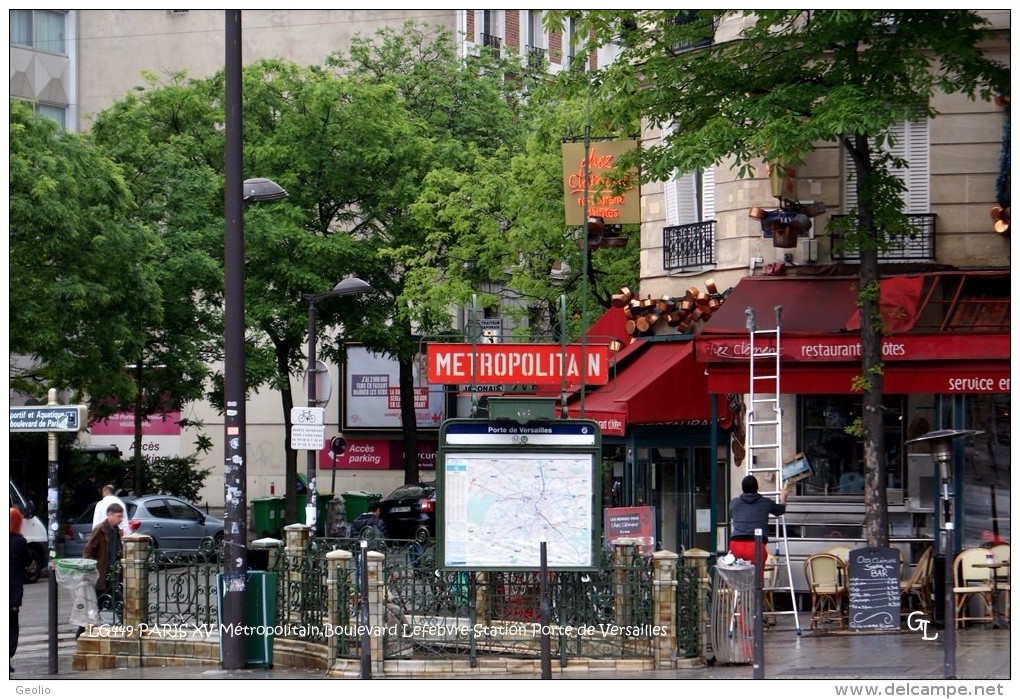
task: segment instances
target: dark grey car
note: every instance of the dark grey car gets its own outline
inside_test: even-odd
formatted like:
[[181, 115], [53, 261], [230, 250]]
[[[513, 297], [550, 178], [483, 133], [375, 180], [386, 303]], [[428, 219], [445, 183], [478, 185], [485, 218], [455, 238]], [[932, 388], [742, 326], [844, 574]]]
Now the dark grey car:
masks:
[[[222, 520], [206, 514], [187, 502], [174, 496], [160, 494], [137, 497], [123, 497], [129, 533], [151, 536], [154, 546], [161, 549], [177, 551], [199, 551], [203, 546], [203, 541], [211, 539], [218, 550], [223, 537], [224, 527]], [[97, 503], [92, 503], [65, 532], [64, 558], [80, 558], [92, 529], [94, 509]]]
[[402, 485], [380, 501], [381, 515], [391, 539], [425, 541], [435, 537], [436, 511], [436, 491], [434, 483]]

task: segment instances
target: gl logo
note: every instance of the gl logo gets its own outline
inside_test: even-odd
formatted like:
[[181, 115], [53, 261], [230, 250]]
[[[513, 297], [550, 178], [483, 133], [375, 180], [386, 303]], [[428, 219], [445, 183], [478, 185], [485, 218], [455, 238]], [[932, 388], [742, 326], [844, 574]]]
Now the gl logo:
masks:
[[923, 617], [921, 611], [912, 611], [907, 618], [907, 626], [909, 630], [915, 631], [922, 630], [922, 640], [935, 640], [939, 637], [937, 633], [932, 636], [928, 636], [928, 628], [931, 621]]

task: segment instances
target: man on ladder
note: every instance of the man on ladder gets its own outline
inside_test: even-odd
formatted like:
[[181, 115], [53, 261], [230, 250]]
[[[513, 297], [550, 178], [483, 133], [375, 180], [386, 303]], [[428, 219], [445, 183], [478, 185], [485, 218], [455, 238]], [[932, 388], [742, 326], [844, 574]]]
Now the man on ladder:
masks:
[[742, 494], [730, 502], [731, 530], [729, 552], [736, 558], [754, 563], [755, 559], [754, 545], [755, 539], [755, 529], [763, 531], [762, 540], [761, 562], [766, 561], [767, 553], [765, 549], [770, 515], [778, 517], [785, 513], [788, 489], [784, 486], [779, 495], [779, 503], [760, 495], [758, 481], [754, 475], [746, 475], [742, 481]]

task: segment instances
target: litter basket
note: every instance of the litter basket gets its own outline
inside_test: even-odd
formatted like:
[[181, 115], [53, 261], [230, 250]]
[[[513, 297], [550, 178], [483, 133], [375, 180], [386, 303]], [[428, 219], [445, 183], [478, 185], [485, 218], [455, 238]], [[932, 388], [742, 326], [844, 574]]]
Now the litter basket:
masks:
[[728, 664], [746, 664], [752, 662], [754, 643], [754, 595], [755, 573], [754, 566], [744, 561], [738, 561], [731, 564], [717, 563], [714, 573], [711, 612], [711, 641], [717, 662]]
[[[220, 626], [220, 660], [223, 661], [223, 638], [233, 631], [246, 632], [246, 667], [273, 668], [273, 651], [277, 618], [277, 572], [268, 572], [250, 571], [244, 574], [217, 574], [218, 618]], [[237, 629], [237, 620], [224, 620], [222, 614], [224, 607], [224, 596], [227, 586], [245, 584], [246, 596], [246, 617], [242, 624], [244, 629]]]

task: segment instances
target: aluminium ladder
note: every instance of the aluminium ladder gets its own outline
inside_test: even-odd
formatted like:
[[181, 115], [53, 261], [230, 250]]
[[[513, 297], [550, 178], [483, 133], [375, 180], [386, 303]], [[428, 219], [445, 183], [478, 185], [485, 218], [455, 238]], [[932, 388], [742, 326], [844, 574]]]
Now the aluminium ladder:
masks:
[[[758, 330], [753, 307], [746, 308], [746, 325], [750, 335], [749, 352], [750, 381], [746, 420], [746, 475], [755, 475], [759, 482], [759, 492], [765, 497], [778, 498], [783, 486], [783, 453], [781, 393], [780, 384], [781, 306], [775, 306], [775, 328], [771, 330]], [[791, 611], [770, 611], [767, 615], [793, 614], [797, 636], [801, 633], [790, 560], [786, 518], [782, 516], [770, 518], [770, 532], [765, 532], [774, 548], [775, 572], [768, 592], [788, 589], [791, 601]]]

